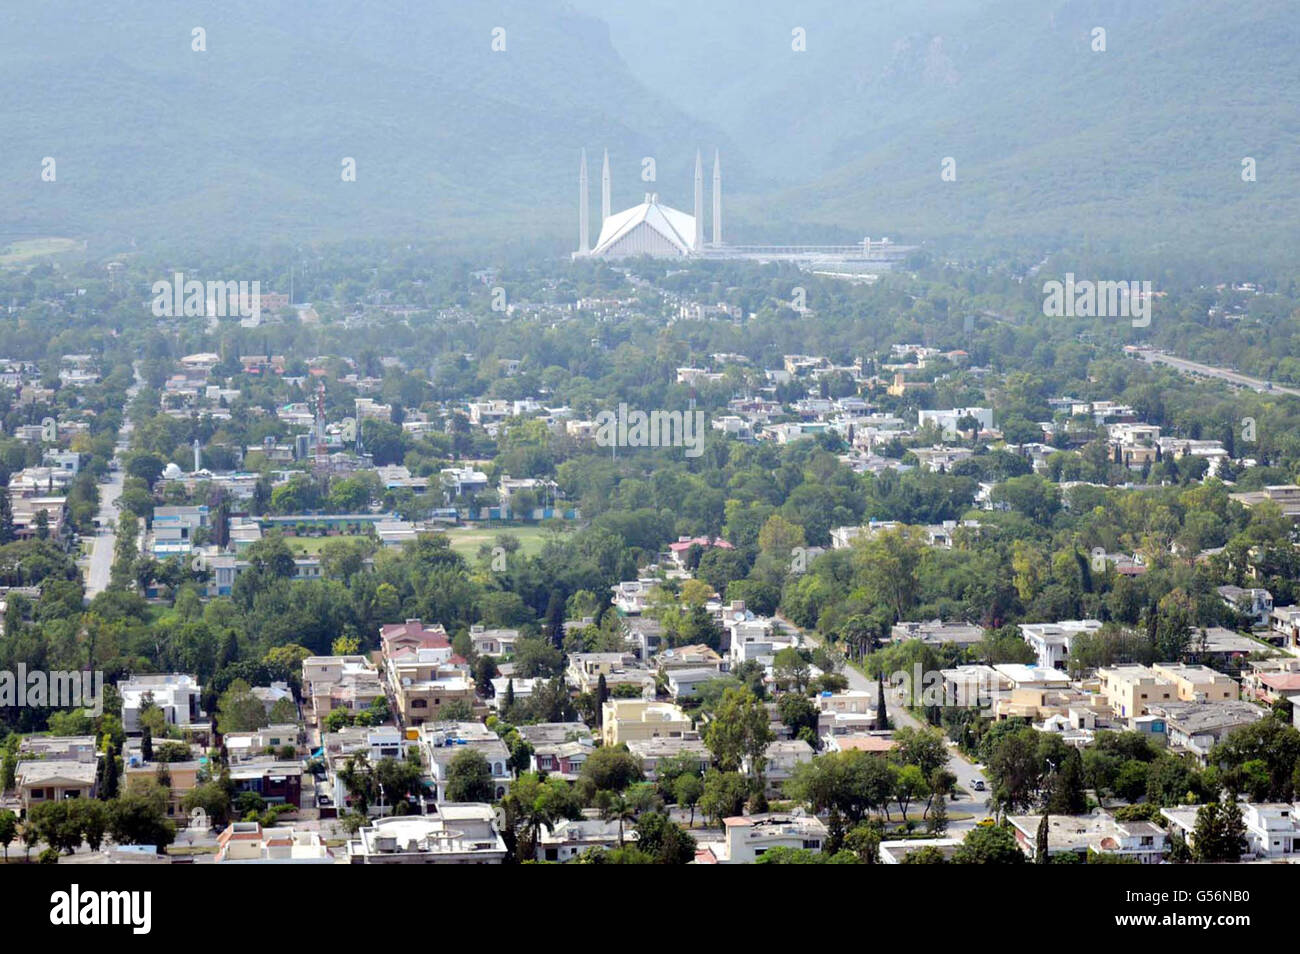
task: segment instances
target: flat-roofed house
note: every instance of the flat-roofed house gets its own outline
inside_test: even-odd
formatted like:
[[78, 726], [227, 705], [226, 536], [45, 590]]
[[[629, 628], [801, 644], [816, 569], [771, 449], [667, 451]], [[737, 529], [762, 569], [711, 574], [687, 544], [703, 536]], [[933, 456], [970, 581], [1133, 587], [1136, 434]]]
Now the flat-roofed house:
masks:
[[15, 771], [16, 787], [24, 814], [35, 805], [77, 798], [91, 798], [94, 794], [98, 761], [74, 759], [38, 759], [18, 762]]

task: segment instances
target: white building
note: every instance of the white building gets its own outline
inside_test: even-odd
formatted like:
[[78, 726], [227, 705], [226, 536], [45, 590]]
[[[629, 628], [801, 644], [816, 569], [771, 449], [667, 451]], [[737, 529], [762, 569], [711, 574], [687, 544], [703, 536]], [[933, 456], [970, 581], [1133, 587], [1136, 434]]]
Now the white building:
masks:
[[[1240, 802], [1248, 846], [1246, 857], [1267, 858], [1289, 858], [1300, 854], [1300, 804], [1286, 803], [1258, 803]], [[1162, 809], [1161, 813], [1173, 826], [1180, 830], [1189, 845], [1193, 845], [1198, 807], [1193, 805]]]
[[1064, 669], [1075, 638], [1082, 633], [1091, 633], [1100, 630], [1102, 625], [1099, 620], [1069, 620], [1052, 623], [1040, 623], [1020, 624], [1021, 634], [1025, 641], [1036, 653], [1038, 667], [1050, 669]]
[[[694, 179], [694, 214], [689, 214], [661, 203], [657, 193], [646, 193], [642, 203], [611, 215], [610, 204], [611, 181], [608, 154], [604, 158], [602, 177], [601, 227], [594, 248], [589, 244], [589, 195], [586, 153], [582, 153], [579, 176], [579, 247], [574, 257], [624, 258], [645, 255], [668, 258], [694, 256], [705, 249], [703, 168], [700, 152], [696, 156]], [[720, 160], [715, 152], [713, 176], [713, 230], [711, 246], [721, 246], [721, 183]]]
[[437, 815], [394, 816], [378, 820], [373, 825], [362, 827], [348, 845], [348, 859], [351, 864], [502, 864], [506, 855], [506, 845], [496, 826], [496, 813], [491, 805], [476, 803], [442, 804]]
[[940, 430], [945, 441], [957, 438], [960, 422], [965, 418], [971, 418], [977, 422], [976, 431], [991, 430], [993, 425], [993, 409], [978, 407], [966, 407], [943, 410], [920, 410], [918, 414], [918, 424], [922, 429], [931, 424]]
[[129, 734], [141, 733], [140, 713], [149, 701], [161, 711], [168, 725], [189, 725], [200, 721], [204, 716], [200, 706], [201, 688], [194, 677], [186, 674], [161, 674], [136, 676], [118, 685], [122, 700], [122, 717], [124, 730]]

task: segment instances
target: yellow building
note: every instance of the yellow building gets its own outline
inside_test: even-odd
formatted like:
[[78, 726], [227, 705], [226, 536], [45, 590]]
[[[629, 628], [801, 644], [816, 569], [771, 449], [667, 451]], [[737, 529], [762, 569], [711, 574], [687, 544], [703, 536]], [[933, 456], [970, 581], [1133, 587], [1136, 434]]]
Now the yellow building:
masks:
[[1098, 669], [1097, 675], [1100, 682], [1100, 691], [1104, 695], [1113, 714], [1126, 719], [1144, 715], [1148, 704], [1173, 701], [1178, 698], [1176, 688], [1171, 681], [1163, 677], [1153, 668], [1141, 665], [1123, 665]]
[[642, 699], [610, 699], [602, 705], [602, 739], [604, 744], [610, 746], [632, 741], [659, 738], [682, 738], [693, 730], [692, 723], [681, 708], [671, 703], [650, 701]]
[[1165, 663], [1152, 665], [1153, 672], [1175, 684], [1179, 701], [1193, 702], [1202, 701], [1237, 701], [1240, 696], [1238, 683], [1230, 677], [1202, 665], [1190, 665]]

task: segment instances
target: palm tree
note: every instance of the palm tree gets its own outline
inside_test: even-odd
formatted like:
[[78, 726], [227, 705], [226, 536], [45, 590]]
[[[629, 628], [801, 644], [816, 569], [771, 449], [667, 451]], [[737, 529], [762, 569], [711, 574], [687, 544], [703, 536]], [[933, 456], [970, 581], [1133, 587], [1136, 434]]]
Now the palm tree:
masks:
[[616, 793], [605, 802], [601, 810], [601, 816], [604, 821], [617, 820], [619, 827], [618, 839], [620, 848], [624, 842], [624, 822], [635, 822], [637, 815], [636, 807], [620, 793]]

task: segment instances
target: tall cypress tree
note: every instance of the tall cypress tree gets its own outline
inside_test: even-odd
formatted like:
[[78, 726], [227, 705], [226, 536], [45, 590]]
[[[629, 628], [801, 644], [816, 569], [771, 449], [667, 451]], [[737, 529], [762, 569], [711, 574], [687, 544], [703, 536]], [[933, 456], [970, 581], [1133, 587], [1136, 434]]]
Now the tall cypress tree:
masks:
[[102, 778], [99, 795], [101, 799], [110, 800], [117, 797], [118, 783], [117, 751], [114, 743], [110, 742], [106, 746], [102, 770]]
[[603, 727], [603, 705], [609, 696], [605, 674], [601, 673], [598, 677], [596, 699], [596, 724], [597, 728]]
[[883, 679], [883, 669], [878, 675], [877, 699], [876, 722], [875, 728], [879, 730], [888, 729], [889, 724]]
[[564, 598], [558, 590], [551, 590], [545, 617], [545, 634], [556, 649], [562, 649], [564, 638]]
[[1049, 826], [1049, 815], [1045, 812], [1042, 817], [1037, 830], [1035, 864], [1049, 864], [1048, 838]]
[[16, 537], [11, 502], [7, 488], [0, 490], [0, 544], [6, 544], [14, 541]]

